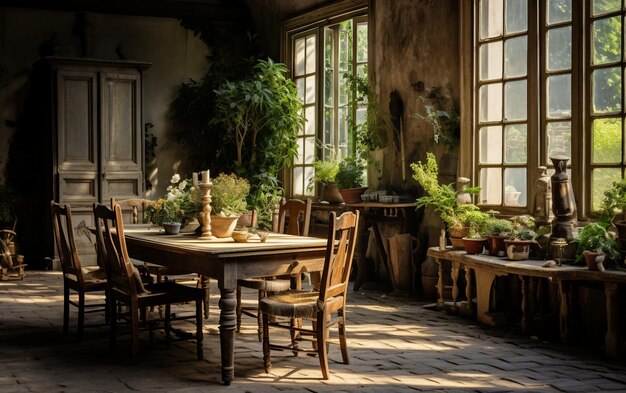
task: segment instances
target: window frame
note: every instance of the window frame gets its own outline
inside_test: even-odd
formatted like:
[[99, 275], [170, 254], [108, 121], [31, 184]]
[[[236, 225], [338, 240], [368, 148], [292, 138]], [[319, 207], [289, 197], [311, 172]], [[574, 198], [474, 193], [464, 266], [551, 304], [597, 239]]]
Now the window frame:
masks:
[[[323, 140], [322, 136], [324, 115], [323, 101], [324, 43], [324, 29], [329, 26], [334, 25], [348, 19], [353, 19], [354, 23], [365, 20], [371, 25], [368, 9], [368, 0], [347, 0], [314, 9], [286, 20], [281, 27], [281, 61], [287, 65], [290, 79], [294, 80], [294, 56], [292, 43], [298, 38], [316, 32], [316, 83], [315, 98], [316, 140]], [[287, 165], [282, 172], [283, 187], [287, 196], [291, 197], [306, 198], [311, 196], [294, 194], [293, 165]], [[321, 157], [322, 153], [321, 148], [316, 146], [316, 157]], [[372, 56], [368, 50], [368, 66]], [[304, 167], [313, 165], [305, 164], [295, 164]], [[372, 38], [368, 37], [368, 48]], [[319, 196], [317, 188], [314, 195]]]

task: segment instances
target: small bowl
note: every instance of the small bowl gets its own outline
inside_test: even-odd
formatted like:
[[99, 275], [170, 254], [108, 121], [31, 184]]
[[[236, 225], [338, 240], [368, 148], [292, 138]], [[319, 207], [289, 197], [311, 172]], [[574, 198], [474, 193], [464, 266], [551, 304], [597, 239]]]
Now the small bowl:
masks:
[[249, 238], [251, 235], [249, 232], [245, 231], [233, 231], [231, 236], [235, 241], [240, 243], [247, 242]]
[[257, 235], [259, 236], [261, 242], [266, 242], [267, 239], [269, 235], [269, 232], [261, 231], [257, 231]]

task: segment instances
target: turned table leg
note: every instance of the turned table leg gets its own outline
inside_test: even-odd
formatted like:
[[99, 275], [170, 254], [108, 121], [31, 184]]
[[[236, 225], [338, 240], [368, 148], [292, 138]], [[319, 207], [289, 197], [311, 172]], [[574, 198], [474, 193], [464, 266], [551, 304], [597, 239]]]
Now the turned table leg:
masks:
[[570, 341], [569, 311], [570, 293], [570, 284], [567, 282], [559, 279], [558, 284], [560, 299], [559, 326], [561, 342], [566, 343]]
[[490, 304], [490, 298], [491, 288], [496, 276], [496, 273], [481, 269], [476, 269], [474, 272], [476, 281], [477, 303], [477, 318], [480, 322], [490, 326], [494, 326], [495, 322], [492, 317], [488, 315]]
[[444, 302], [443, 295], [444, 291], [443, 276], [443, 268], [441, 260], [438, 258], [434, 258], [436, 262], [438, 265], [438, 274], [437, 291], [438, 297], [437, 302], [437, 306], [440, 310], [444, 308]]
[[460, 266], [460, 262], [451, 261], [451, 276], [453, 284], [452, 291], [453, 309], [456, 313], [457, 309], [457, 301], [459, 293], [458, 282]]
[[236, 304], [235, 288], [225, 288], [220, 286], [221, 297], [219, 302], [220, 312], [219, 326], [220, 334], [221, 357], [222, 371], [222, 379], [225, 385], [230, 385], [234, 377], [234, 344], [236, 325], [236, 314], [235, 310]]
[[529, 301], [528, 288], [529, 290], [529, 277], [523, 276], [519, 276], [521, 283], [521, 292], [522, 296], [521, 303], [521, 309], [522, 313], [521, 322], [521, 328], [522, 334], [526, 334], [528, 326]]

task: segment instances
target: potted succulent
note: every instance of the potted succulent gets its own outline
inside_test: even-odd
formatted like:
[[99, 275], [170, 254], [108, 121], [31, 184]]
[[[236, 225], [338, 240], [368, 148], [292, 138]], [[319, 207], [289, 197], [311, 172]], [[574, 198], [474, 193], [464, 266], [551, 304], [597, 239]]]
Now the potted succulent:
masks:
[[513, 227], [511, 221], [491, 216], [486, 221], [483, 227], [482, 233], [487, 240], [487, 243], [490, 255], [495, 256], [500, 254], [503, 255], [506, 251], [504, 240], [511, 234]]
[[603, 262], [606, 256], [610, 259], [616, 259], [620, 256], [617, 250], [617, 245], [605, 228], [601, 223], [589, 223], [580, 230], [578, 238], [573, 241], [577, 243], [576, 257], [575, 264], [582, 264], [583, 260], [585, 261], [590, 270], [597, 270], [604, 271]]
[[361, 202], [361, 196], [367, 189], [367, 187], [363, 187], [365, 183], [364, 176], [366, 165], [364, 160], [354, 157], [347, 157], [338, 164], [338, 170], [336, 174], [336, 181], [342, 198], [345, 203], [354, 203]]
[[428, 152], [426, 163], [421, 162], [410, 164], [413, 171], [413, 177], [420, 185], [424, 191], [425, 195], [417, 199], [417, 208], [428, 205], [434, 206], [435, 211], [439, 213], [442, 220], [446, 225], [450, 234], [451, 241], [454, 248], [463, 248], [462, 238], [468, 235], [469, 229], [464, 219], [468, 217], [468, 213], [479, 211], [478, 207], [471, 203], [460, 203], [457, 197], [460, 192], [472, 194], [476, 194], [480, 191], [480, 187], [469, 187], [462, 190], [458, 191], [453, 188], [453, 184], [439, 184], [438, 179], [438, 166], [433, 154]]
[[470, 211], [462, 215], [462, 219], [469, 229], [468, 235], [462, 238], [463, 244], [465, 249], [468, 254], [482, 254], [486, 241], [482, 234], [482, 230], [486, 222], [490, 216], [486, 213], [477, 210], [475, 211]]
[[315, 173], [309, 180], [308, 190], [312, 190], [316, 182], [321, 184], [322, 186], [321, 200], [333, 204], [343, 203], [344, 201], [340, 193], [336, 182], [337, 174], [339, 170], [339, 164], [335, 161], [318, 160], [314, 163]]
[[213, 235], [217, 237], [230, 237], [236, 226], [237, 221], [242, 214], [248, 211], [246, 199], [250, 191], [250, 185], [248, 181], [233, 174], [220, 173], [216, 178], [212, 179], [213, 185], [211, 191], [212, 200], [211, 205], [212, 209], [211, 213], [211, 227]]

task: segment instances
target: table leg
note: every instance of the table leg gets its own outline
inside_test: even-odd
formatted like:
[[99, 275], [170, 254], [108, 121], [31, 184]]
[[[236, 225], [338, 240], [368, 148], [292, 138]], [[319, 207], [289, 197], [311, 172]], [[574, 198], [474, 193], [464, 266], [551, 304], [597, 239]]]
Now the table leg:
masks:
[[570, 299], [569, 288], [570, 286], [568, 282], [559, 279], [558, 283], [560, 299], [559, 326], [561, 342], [566, 343], [570, 342], [569, 315], [569, 303]]
[[618, 293], [618, 283], [605, 282], [606, 309], [607, 317], [607, 330], [605, 338], [605, 351], [606, 355], [613, 358], [617, 358], [620, 354], [619, 345], [620, 341], [620, 336], [618, 324], [620, 300]]
[[495, 322], [492, 317], [488, 314], [490, 305], [490, 300], [491, 288], [496, 276], [496, 273], [481, 269], [476, 269], [474, 272], [476, 281], [477, 303], [477, 318], [480, 322], [490, 326], [494, 326]]
[[444, 305], [443, 292], [444, 294], [443, 273], [443, 267], [440, 259], [438, 258], [434, 258], [436, 262], [438, 265], [438, 274], [437, 291], [438, 297], [437, 301], [437, 305], [439, 309], [443, 309]]
[[458, 262], [452, 261], [451, 264], [451, 273], [453, 285], [452, 290], [453, 309], [456, 313], [457, 309], [457, 302], [459, 294], [458, 282], [460, 267], [460, 263]]
[[222, 379], [225, 385], [230, 385], [234, 377], [234, 344], [236, 325], [236, 299], [235, 288], [224, 288], [220, 286], [221, 297], [219, 302], [220, 312], [219, 328], [220, 332], [221, 359], [222, 367]]
[[529, 277], [523, 276], [519, 276], [521, 283], [521, 295], [522, 293], [521, 306], [522, 315], [521, 322], [521, 330], [523, 334], [527, 333], [528, 324], [529, 302]]

